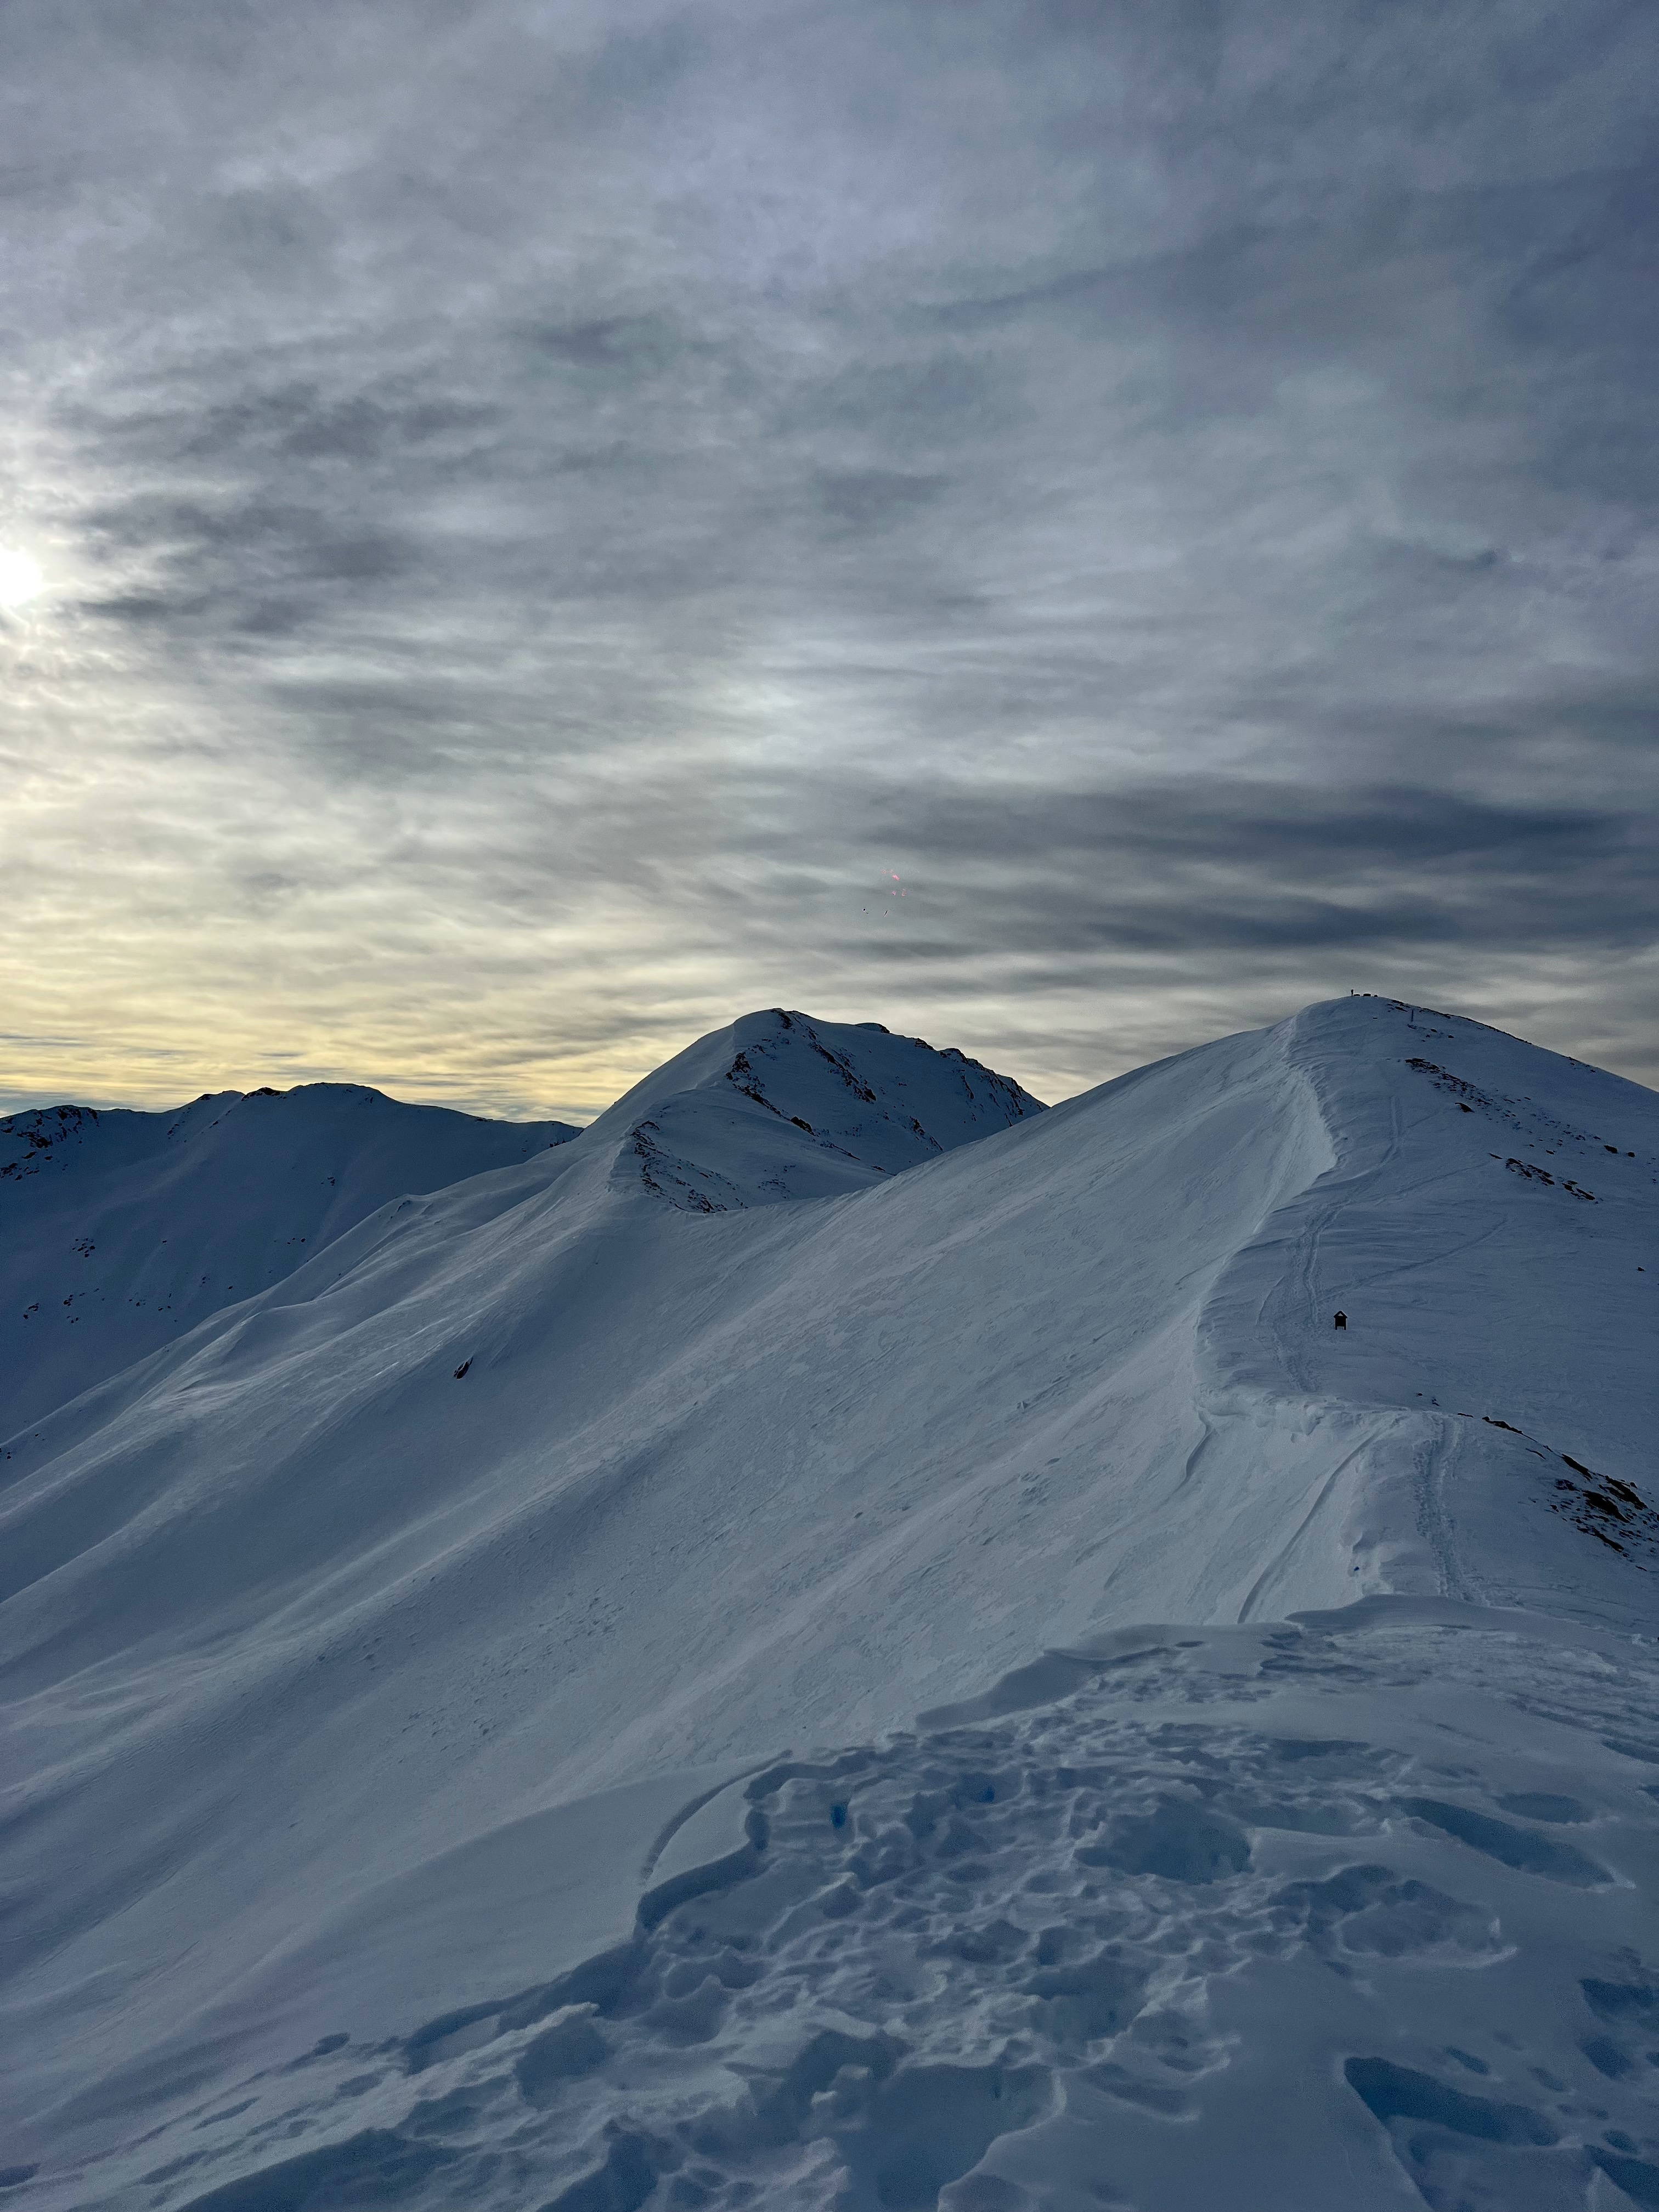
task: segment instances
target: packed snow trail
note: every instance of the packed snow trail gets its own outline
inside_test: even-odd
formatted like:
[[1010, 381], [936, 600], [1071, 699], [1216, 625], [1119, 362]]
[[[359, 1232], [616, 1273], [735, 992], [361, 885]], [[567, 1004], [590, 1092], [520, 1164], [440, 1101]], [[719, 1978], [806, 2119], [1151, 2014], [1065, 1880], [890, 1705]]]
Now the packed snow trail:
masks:
[[[1632, 1629], [1651, 1635], [1655, 1102], [1648, 1092], [1467, 1023], [1361, 999], [1181, 1056], [1047, 1114], [1000, 1079], [901, 1038], [762, 1015], [691, 1049], [556, 1153], [374, 1212], [270, 1291], [13, 1437], [1, 1537], [16, 1821], [3, 1850], [13, 1896], [18, 2156], [41, 2203], [116, 2202], [139, 2185], [133, 2141], [193, 2118], [212, 2149], [234, 2080], [267, 2078], [321, 2041], [402, 2048], [421, 2021], [488, 2008], [626, 1932], [636, 1874], [673, 1811], [791, 1746], [880, 1761], [887, 1735], [1030, 1660], [1137, 1620], [1250, 1625], [1389, 1590], [1475, 1598], [1575, 1623], [1547, 1663], [1604, 1668], [1628, 1746], [1656, 1733]], [[452, 2130], [405, 2165], [398, 2071], [341, 2074], [319, 2052], [336, 2105], [259, 2108], [219, 2152], [142, 2186], [175, 2203], [306, 2140], [323, 2159], [239, 2203], [344, 2203], [386, 2156], [391, 2193], [477, 2189], [491, 2150]], [[693, 2170], [609, 2150], [560, 2121], [577, 2206], [700, 2201]], [[1328, 1734], [1435, 1763], [1395, 1711], [1386, 1642], [1328, 1669], [1360, 1705]], [[1607, 1986], [1653, 1894], [1626, 1850], [1572, 1938]], [[1431, 2093], [1364, 2070], [1342, 2088], [1393, 2186], [1415, 2171], [1376, 2146]], [[1631, 2179], [1549, 2120], [1574, 2155], [1540, 2166], [1538, 2203], [1587, 2203]], [[894, 2195], [849, 2142], [852, 2119], [788, 2185]], [[957, 2205], [1048, 2201], [993, 2153]], [[1510, 1756], [1497, 1718], [1464, 1752], [1475, 1778]], [[581, 2106], [634, 2130], [596, 2063]], [[714, 2162], [727, 2203], [786, 2182]], [[1522, 1638], [1497, 1698], [1526, 1697], [1537, 1653]], [[1122, 2027], [1085, 2039], [1086, 2066], [1123, 2066]], [[1119, 2202], [1171, 2202], [1124, 2166]], [[1474, 1850], [1431, 1821], [1412, 1849]], [[1040, 2056], [1051, 2129], [1065, 2069]], [[1323, 2204], [1305, 2176], [1273, 2202]], [[1103, 1883], [1151, 1879], [1104, 1860]], [[1185, 1944], [1182, 1889], [1165, 1932]], [[1443, 1777], [1422, 1802], [1462, 1802]]]

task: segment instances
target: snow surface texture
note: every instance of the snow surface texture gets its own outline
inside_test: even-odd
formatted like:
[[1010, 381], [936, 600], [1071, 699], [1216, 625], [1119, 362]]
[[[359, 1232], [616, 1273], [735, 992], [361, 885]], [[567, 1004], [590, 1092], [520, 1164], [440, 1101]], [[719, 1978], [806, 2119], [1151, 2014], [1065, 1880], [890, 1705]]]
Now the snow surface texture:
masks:
[[757, 1015], [683, 1054], [569, 1145], [367, 1217], [286, 1277], [10, 1437], [0, 1547], [9, 1688], [9, 2169], [19, 2203], [280, 2209], [356, 2203], [1030, 2207], [1659, 2205], [1654, 1330], [1656, 1102], [1642, 1090], [1459, 1019], [1358, 998], [1159, 1064], [1049, 1113], [979, 1067], [879, 1032]]

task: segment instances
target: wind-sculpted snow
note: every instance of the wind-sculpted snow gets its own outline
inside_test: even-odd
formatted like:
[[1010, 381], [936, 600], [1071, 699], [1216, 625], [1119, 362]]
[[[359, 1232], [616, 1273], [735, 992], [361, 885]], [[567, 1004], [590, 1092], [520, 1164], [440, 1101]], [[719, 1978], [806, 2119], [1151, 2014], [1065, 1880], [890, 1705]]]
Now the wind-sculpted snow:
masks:
[[81, 2178], [88, 2203], [137, 2183], [149, 2205], [245, 2212], [362, 2201], [605, 2212], [647, 2205], [1084, 2212], [1103, 2206], [1394, 2207], [1408, 2179], [1430, 2205], [1480, 2211], [1659, 2203], [1653, 1767], [1595, 1740], [1650, 1736], [1659, 1713], [1655, 1655], [1592, 1638], [1589, 1647], [1455, 1606], [1389, 1610], [1245, 1632], [1142, 1631], [1134, 1651], [1073, 1657], [1070, 1693], [993, 1720], [772, 1763], [724, 1793], [733, 1849], [646, 1890], [632, 1935], [556, 1976], [376, 2044], [340, 2031]]
[[[12, 2110], [0, 2164], [37, 2165], [35, 2202], [325, 2206], [381, 2198], [596, 2208], [710, 2203], [1267, 2204], [1639, 2205], [1658, 2155], [1639, 1992], [1654, 1985], [1652, 1744], [1656, 1110], [1651, 1094], [1455, 1018], [1352, 999], [1163, 1063], [1053, 1109], [916, 1042], [770, 1012], [702, 1042], [556, 1151], [370, 1212], [285, 1275], [12, 1437], [0, 1500]], [[940, 1801], [925, 1836], [902, 1808]]]

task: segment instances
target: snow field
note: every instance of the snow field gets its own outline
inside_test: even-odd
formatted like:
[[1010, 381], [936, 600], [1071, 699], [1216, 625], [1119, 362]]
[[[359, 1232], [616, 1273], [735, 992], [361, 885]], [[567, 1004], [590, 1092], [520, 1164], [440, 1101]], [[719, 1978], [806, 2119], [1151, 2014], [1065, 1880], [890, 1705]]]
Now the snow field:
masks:
[[[1659, 1121], [1650, 1094], [1457, 1018], [1358, 999], [1160, 1064], [1048, 1113], [989, 1072], [905, 1040], [770, 1013], [702, 1042], [557, 1151], [370, 1209], [275, 1283], [14, 1433], [0, 1470], [12, 1977], [4, 2007], [21, 2203], [321, 2208], [362, 2199], [550, 2204], [1137, 2205], [1610, 2207], [1656, 2203], [1653, 1823], [1654, 1310]], [[1478, 1635], [1423, 1607], [1495, 1608]]]

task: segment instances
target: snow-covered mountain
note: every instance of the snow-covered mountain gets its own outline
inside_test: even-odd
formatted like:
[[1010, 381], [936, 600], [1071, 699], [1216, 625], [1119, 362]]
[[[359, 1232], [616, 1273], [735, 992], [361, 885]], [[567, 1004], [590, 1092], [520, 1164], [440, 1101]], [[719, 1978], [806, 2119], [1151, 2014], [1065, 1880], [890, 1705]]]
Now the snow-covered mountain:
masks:
[[[1468, 1021], [1364, 998], [1182, 1054], [1047, 1112], [1000, 1077], [910, 1041], [772, 1012], [702, 1041], [556, 1150], [367, 1206], [274, 1281], [29, 1413], [0, 1466], [0, 1632], [9, 1682], [6, 2011], [20, 2202], [308, 2209], [368, 2201], [602, 2208], [709, 2204], [1058, 2207], [1656, 2204], [1654, 1867], [1659, 1100]], [[167, 1235], [199, 1236], [186, 1178]]]
[[0, 1437], [180, 1337], [214, 1313], [281, 1283], [300, 1263], [387, 1202], [533, 1157], [578, 1133], [562, 1122], [501, 1124], [441, 1109], [405, 1105], [362, 1086], [317, 1084], [290, 1090], [206, 1095], [170, 1114], [59, 1106], [0, 1118]]
[[842, 1195], [1045, 1110], [1041, 1102], [953, 1048], [938, 1053], [921, 1041], [890, 1035], [881, 1024], [833, 1025], [778, 1009], [749, 1017], [700, 1041], [630, 1091], [594, 1125], [594, 1145], [617, 1139], [617, 1178], [623, 1188], [636, 1182], [682, 1209], [709, 1212], [795, 1199]]

